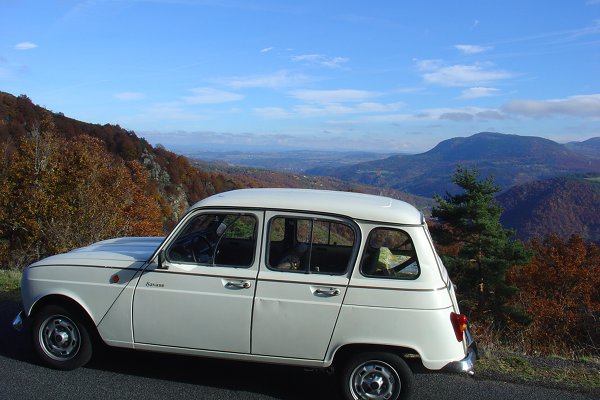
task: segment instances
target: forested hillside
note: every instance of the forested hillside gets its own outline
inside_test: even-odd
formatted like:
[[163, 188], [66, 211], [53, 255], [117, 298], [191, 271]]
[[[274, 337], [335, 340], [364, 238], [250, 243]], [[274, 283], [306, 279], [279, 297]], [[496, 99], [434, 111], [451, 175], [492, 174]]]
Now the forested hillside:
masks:
[[588, 241], [600, 243], [600, 178], [592, 176], [586, 177], [564, 177], [532, 182], [516, 186], [497, 197], [504, 210], [501, 221], [504, 225], [515, 229], [518, 237], [525, 240], [535, 238], [542, 238], [551, 233], [567, 238], [575, 233]]
[[128, 236], [163, 235], [173, 226], [191, 204], [213, 194], [238, 188], [257, 187], [290, 187], [356, 191], [381, 194], [406, 200], [426, 209], [431, 203], [426, 199], [422, 199], [390, 189], [381, 190], [363, 185], [345, 182], [332, 178], [309, 177], [254, 169], [215, 167], [199, 162], [195, 166], [185, 157], [171, 152], [160, 146], [154, 147], [134, 133], [115, 125], [91, 124], [75, 120], [35, 105], [25, 96], [16, 97], [0, 91], [0, 239], [0, 267], [19, 267], [47, 255], [64, 251], [109, 237]]

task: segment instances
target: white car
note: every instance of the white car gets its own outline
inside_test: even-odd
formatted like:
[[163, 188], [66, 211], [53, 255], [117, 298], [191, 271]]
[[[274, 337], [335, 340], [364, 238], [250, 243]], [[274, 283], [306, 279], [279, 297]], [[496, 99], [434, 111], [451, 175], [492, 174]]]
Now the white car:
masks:
[[472, 373], [477, 349], [469, 334], [466, 317], [459, 312], [452, 282], [435, 250], [422, 213], [409, 204], [388, 198], [354, 193], [290, 189], [245, 189], [214, 195], [195, 204], [166, 238], [156, 237], [110, 239], [39, 261], [24, 269], [21, 289], [23, 309], [12, 324], [18, 329], [30, 321], [34, 349], [47, 366], [67, 370], [79, 367], [90, 361], [95, 336], [110, 346], [238, 360], [286, 364], [312, 368], [334, 368], [341, 378], [346, 399], [396, 399], [409, 397], [414, 382], [406, 357], [417, 358], [427, 370]]

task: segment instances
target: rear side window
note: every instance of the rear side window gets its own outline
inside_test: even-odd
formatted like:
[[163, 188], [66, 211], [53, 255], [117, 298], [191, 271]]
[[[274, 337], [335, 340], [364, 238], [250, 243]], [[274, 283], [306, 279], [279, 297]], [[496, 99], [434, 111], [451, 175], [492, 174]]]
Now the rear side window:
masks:
[[400, 229], [386, 228], [377, 228], [372, 230], [369, 236], [361, 264], [360, 270], [363, 276], [372, 277], [396, 279], [416, 279], [420, 273], [420, 268], [415, 249], [412, 240], [408, 234]]
[[269, 222], [269, 234], [268, 267], [273, 270], [310, 273], [317, 273], [337, 275], [344, 274], [353, 259], [356, 236], [354, 229], [348, 224], [343, 222], [324, 219], [320, 219], [293, 217], [275, 217]]

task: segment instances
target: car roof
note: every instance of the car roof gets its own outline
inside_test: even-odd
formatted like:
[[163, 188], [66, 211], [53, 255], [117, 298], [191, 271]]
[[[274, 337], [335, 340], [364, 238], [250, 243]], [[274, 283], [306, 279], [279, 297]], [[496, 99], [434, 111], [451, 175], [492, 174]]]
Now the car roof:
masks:
[[420, 225], [424, 223], [423, 214], [413, 206], [405, 202], [386, 197], [359, 193], [323, 190], [301, 189], [267, 188], [258, 188], [256, 189], [243, 189], [230, 191], [217, 194], [204, 199], [193, 205], [192, 209], [207, 207], [226, 207], [296, 211], [301, 211], [323, 213], [346, 216], [354, 219], [412, 225]]

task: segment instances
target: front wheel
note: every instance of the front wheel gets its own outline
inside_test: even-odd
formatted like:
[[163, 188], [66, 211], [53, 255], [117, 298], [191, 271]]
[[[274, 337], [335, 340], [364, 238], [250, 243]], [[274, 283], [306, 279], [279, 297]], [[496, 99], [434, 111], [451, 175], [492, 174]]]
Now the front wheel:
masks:
[[364, 352], [351, 357], [345, 364], [342, 375], [343, 394], [347, 400], [390, 400], [409, 399], [412, 393], [413, 381], [413, 375], [411, 370], [403, 359], [396, 354], [383, 352]]
[[92, 344], [86, 323], [79, 313], [58, 305], [47, 305], [34, 316], [32, 333], [33, 347], [43, 363], [53, 368], [64, 370], [71, 370], [83, 366], [92, 358]]

